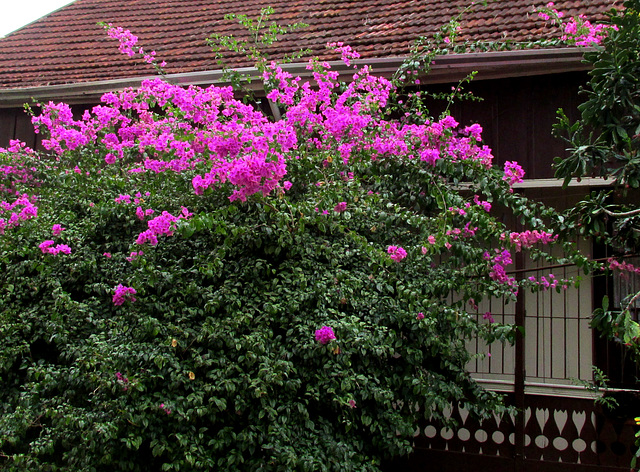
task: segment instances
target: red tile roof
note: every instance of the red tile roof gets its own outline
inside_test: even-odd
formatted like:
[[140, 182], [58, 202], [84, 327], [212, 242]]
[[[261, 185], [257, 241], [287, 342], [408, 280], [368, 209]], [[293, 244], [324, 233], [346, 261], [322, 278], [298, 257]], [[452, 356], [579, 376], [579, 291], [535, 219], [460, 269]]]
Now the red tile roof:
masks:
[[[220, 69], [205, 40], [211, 33], [242, 35], [243, 31], [236, 23], [222, 19], [226, 13], [246, 14], [254, 18], [262, 7], [272, 6], [276, 12], [271, 18], [281, 25], [299, 22], [309, 23], [308, 27], [294, 32], [275, 43], [269, 51], [272, 55], [308, 48], [325, 59], [336, 59], [336, 55], [328, 55], [324, 47], [327, 42], [341, 41], [352, 46], [365, 58], [385, 58], [405, 55], [412, 41], [420, 35], [431, 35], [445, 22], [469, 4], [468, 0], [244, 0], [77, 0], [71, 4], [15, 32], [0, 40], [0, 89], [31, 87], [153, 75], [155, 71], [139, 57], [131, 59], [119, 53], [116, 40], [109, 38], [97, 22], [109, 22], [129, 30], [139, 37], [139, 46], [157, 51], [157, 57], [168, 62], [167, 73], [193, 72]], [[461, 39], [498, 41], [506, 37], [520, 41], [554, 37], [558, 32], [548, 27], [532, 11], [547, 2], [536, 0], [490, 0], [487, 6], [479, 6], [462, 20]], [[570, 15], [585, 13], [590, 19], [601, 19], [611, 7], [620, 7], [623, 0], [556, 0], [556, 7]], [[230, 56], [230, 64], [239, 67], [252, 65], [242, 57]]]

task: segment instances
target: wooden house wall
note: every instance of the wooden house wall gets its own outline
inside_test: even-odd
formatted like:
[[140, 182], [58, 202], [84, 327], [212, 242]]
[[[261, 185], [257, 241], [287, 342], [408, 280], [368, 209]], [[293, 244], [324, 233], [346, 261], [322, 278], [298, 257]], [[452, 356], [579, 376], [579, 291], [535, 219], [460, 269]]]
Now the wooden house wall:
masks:
[[[456, 101], [449, 111], [463, 126], [478, 122], [483, 128], [483, 137], [485, 142], [493, 151], [495, 165], [502, 167], [506, 161], [517, 161], [526, 171], [525, 179], [553, 178], [553, 171], [551, 167], [554, 157], [565, 155], [566, 144], [562, 139], [552, 136], [552, 126], [556, 123], [557, 109], [562, 107], [571, 119], [576, 119], [578, 115], [577, 108], [582, 99], [578, 90], [587, 80], [586, 72], [569, 73], [471, 82], [466, 88], [483, 101]], [[437, 116], [445, 106], [441, 103], [431, 101], [430, 106], [431, 113]], [[450, 92], [452, 85], [448, 84], [428, 88], [436, 92]]]
[[0, 147], [8, 147], [10, 140], [17, 139], [24, 142], [33, 149], [39, 148], [41, 140], [39, 136], [35, 134], [30, 118], [27, 114], [24, 109], [18, 108], [19, 109], [12, 108], [10, 109], [0, 109]]

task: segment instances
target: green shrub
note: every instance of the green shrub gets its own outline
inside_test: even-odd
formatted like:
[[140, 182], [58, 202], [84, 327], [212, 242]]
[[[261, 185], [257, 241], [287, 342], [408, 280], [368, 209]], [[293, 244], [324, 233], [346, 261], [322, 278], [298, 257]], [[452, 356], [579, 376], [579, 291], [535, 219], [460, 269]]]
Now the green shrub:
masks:
[[[329, 71], [316, 64], [316, 87], [305, 87], [276, 67], [265, 69], [275, 87], [269, 96], [287, 110], [275, 123], [233, 98], [230, 89], [182, 89], [158, 80], [145, 82], [139, 89], [104, 95], [104, 104], [76, 121], [65, 104], [46, 104], [34, 121], [51, 155], [38, 155], [15, 143], [2, 154], [4, 195], [0, 242], [0, 370], [4, 384], [0, 392], [0, 465], [7, 470], [203, 470], [280, 471], [379, 470], [382, 459], [410, 453], [415, 430], [426, 417], [446, 419], [444, 412], [451, 403], [459, 403], [477, 416], [503, 411], [499, 395], [480, 388], [464, 369], [471, 357], [464, 342], [477, 336], [491, 342], [512, 342], [515, 330], [477, 315], [473, 306], [489, 296], [514, 298], [521, 283], [504, 271], [511, 262], [510, 249], [530, 248], [541, 257], [541, 244], [556, 242], [541, 219], [553, 214], [512, 193], [511, 184], [521, 179], [519, 166], [510, 162], [505, 172], [492, 168], [490, 151], [480, 143], [480, 126], [460, 127], [451, 116], [432, 121], [417, 115], [393, 120], [386, 104], [392, 85], [361, 70], [351, 84], [338, 84]], [[534, 232], [510, 233], [502, 222], [503, 212], [514, 212]]]

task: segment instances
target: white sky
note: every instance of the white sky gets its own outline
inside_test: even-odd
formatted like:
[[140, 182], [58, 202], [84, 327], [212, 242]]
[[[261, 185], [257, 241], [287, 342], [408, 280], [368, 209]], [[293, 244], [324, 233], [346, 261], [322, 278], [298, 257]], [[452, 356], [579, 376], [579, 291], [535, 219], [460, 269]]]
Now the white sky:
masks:
[[0, 37], [5, 35], [57, 9], [72, 2], [74, 0], [0, 0]]

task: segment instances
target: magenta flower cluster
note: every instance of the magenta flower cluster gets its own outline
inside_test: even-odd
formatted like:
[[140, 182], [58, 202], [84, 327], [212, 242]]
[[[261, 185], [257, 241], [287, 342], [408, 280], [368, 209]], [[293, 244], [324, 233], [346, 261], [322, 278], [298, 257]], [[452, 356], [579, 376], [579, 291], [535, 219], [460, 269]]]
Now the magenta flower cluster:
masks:
[[495, 320], [490, 312], [485, 312], [483, 315], [483, 319], [487, 320], [490, 323], [495, 323]]
[[116, 27], [109, 23], [107, 30], [107, 35], [112, 38], [116, 39], [120, 42], [119, 49], [120, 52], [129, 56], [129, 57], [133, 57], [137, 52], [133, 49], [138, 40], [137, 36], [133, 35], [129, 30], [125, 30], [121, 27]]
[[167, 211], [163, 211], [162, 214], [147, 222], [148, 229], [137, 236], [136, 244], [141, 245], [147, 243], [153, 246], [158, 245], [158, 236], [172, 236], [174, 233], [173, 229], [175, 223], [180, 219], [186, 219], [192, 215], [187, 208], [182, 207], [182, 213], [177, 217], [174, 216]]
[[123, 391], [127, 391], [129, 388], [129, 379], [125, 376], [120, 373], [121, 372], [116, 372], [115, 376], [117, 382], [121, 387]]
[[615, 30], [619, 29], [616, 25], [592, 24], [584, 14], [571, 18], [565, 22], [563, 20], [565, 14], [554, 8], [554, 2], [548, 2], [546, 6], [538, 10], [538, 14], [539, 18], [559, 25], [562, 31], [561, 40], [579, 46], [591, 47], [599, 44], [604, 40], [611, 30]]
[[0, 147], [0, 153], [11, 153], [11, 165], [0, 165], [0, 195], [6, 194], [12, 196], [20, 196], [20, 192], [16, 189], [18, 185], [32, 183], [34, 179], [30, 168], [25, 165], [25, 156], [35, 157], [34, 151], [21, 141], [12, 139], [8, 148], [4, 148]]
[[55, 237], [59, 236], [65, 229], [59, 224], [54, 224], [52, 227], [52, 235]]
[[332, 42], [327, 44], [327, 48], [335, 50], [341, 53], [342, 60], [347, 66], [351, 66], [351, 60], [360, 58], [360, 54], [350, 47], [352, 46], [346, 45], [342, 42]]
[[405, 258], [406, 258], [407, 254], [406, 250], [403, 248], [399, 246], [388, 246], [387, 251], [387, 252], [392, 260], [396, 262], [399, 262]]
[[492, 206], [490, 202], [482, 200], [481, 201], [479, 195], [474, 195], [473, 202], [477, 205], [481, 207], [485, 212], [489, 213], [490, 211]]
[[126, 259], [128, 262], [132, 262], [145, 253], [142, 251], [132, 251]]
[[640, 274], [640, 267], [635, 266], [629, 262], [623, 261], [618, 261], [610, 257], [607, 261], [608, 265], [611, 270], [621, 271], [621, 275], [624, 277], [628, 277], [628, 274]]
[[[133, 57], [137, 54], [143, 56], [144, 61], [151, 64], [155, 61], [156, 52], [154, 51], [147, 52], [141, 47], [137, 46], [138, 41], [138, 37], [134, 35], [128, 30], [126, 30], [121, 27], [117, 27], [110, 23], [104, 27], [105, 28], [109, 37], [119, 40], [119, 51], [124, 54], [130, 57]], [[166, 65], [163, 61], [162, 68]]]
[[336, 337], [332, 328], [328, 326], [323, 326], [323, 327], [315, 331], [315, 340], [324, 345], [337, 338]]
[[445, 232], [446, 235], [451, 237], [452, 240], [457, 240], [460, 238], [466, 238], [475, 236], [476, 232], [479, 228], [474, 226], [472, 227], [470, 222], [467, 222], [463, 228], [454, 228], [450, 229]]
[[0, 235], [4, 234], [6, 229], [12, 228], [18, 226], [23, 222], [31, 219], [37, 216], [38, 212], [38, 208], [33, 204], [31, 199], [27, 194], [23, 194], [12, 203], [8, 203], [5, 201], [0, 201], [0, 216], [6, 213], [10, 213], [8, 218], [0, 217]]
[[[425, 161], [427, 165], [434, 165], [437, 160], [478, 162], [487, 167], [491, 167], [492, 157], [489, 148], [479, 145], [481, 127], [472, 125], [456, 132], [457, 121], [449, 116], [432, 123], [411, 125], [383, 120], [380, 113], [394, 87], [386, 79], [372, 76], [366, 66], [356, 71], [354, 79], [336, 99], [337, 74], [327, 68], [322, 71], [309, 64], [319, 88], [313, 88], [274, 65], [265, 72], [265, 77], [279, 85], [269, 95], [273, 100], [290, 105], [286, 120], [271, 122], [261, 113], [235, 99], [230, 88], [182, 88], [157, 79], [144, 81], [139, 89], [105, 94], [102, 99], [104, 103], [85, 113], [80, 120], [74, 120], [69, 105], [49, 103], [43, 106], [41, 114], [31, 119], [38, 130], [46, 128], [49, 138], [43, 140], [43, 146], [59, 155], [96, 143], [103, 152], [107, 165], [118, 165], [131, 153], [141, 155], [140, 164], [129, 167], [129, 172], [143, 173], [178, 172], [204, 167], [209, 169], [195, 176], [192, 182], [195, 194], [202, 194], [211, 187], [231, 186], [230, 200], [244, 201], [254, 193], [267, 195], [276, 188], [282, 188], [280, 183], [286, 174], [287, 161], [298, 150], [298, 133], [316, 134], [304, 145], [322, 153], [337, 146], [344, 166], [348, 165], [355, 153], [367, 152], [374, 160], [402, 154]], [[150, 107], [165, 107], [170, 102], [177, 112], [161, 117], [151, 114]], [[132, 198], [122, 194], [116, 202], [129, 203]], [[354, 173], [345, 168], [345, 178], [354, 179]], [[134, 110], [140, 117], [139, 121], [134, 120], [128, 110]], [[133, 39], [114, 29], [128, 39], [123, 44], [130, 45]], [[369, 138], [372, 127], [379, 131]]]
[[71, 249], [68, 245], [64, 244], [58, 244], [54, 246], [55, 242], [52, 240], [45, 240], [38, 246], [41, 250], [43, 254], [49, 254], [56, 255], [60, 253], [67, 254], [71, 254]]
[[[508, 238], [510, 243], [515, 246], [516, 252], [520, 252], [522, 248], [530, 248], [537, 243], [544, 244], [549, 244], [557, 240], [558, 236], [550, 232], [535, 230], [527, 230], [523, 232], [510, 232]], [[500, 239], [503, 240], [507, 239], [506, 235], [502, 234]]]
[[521, 166], [515, 162], [507, 161], [504, 166], [504, 173], [503, 180], [507, 181], [510, 186], [513, 186], [514, 184], [522, 182], [524, 177], [525, 173]]
[[133, 296], [137, 293], [135, 289], [131, 287], [124, 286], [121, 284], [115, 287], [115, 290], [112, 301], [113, 301], [113, 304], [118, 306], [123, 304], [127, 301], [131, 302], [135, 302], [137, 299]]
[[534, 284], [540, 286], [544, 291], [555, 288], [560, 284], [563, 290], [568, 289], [567, 280], [559, 281], [551, 272], [548, 276], [540, 276], [538, 281], [535, 276], [528, 277], [528, 280]]
[[334, 210], [336, 212], [342, 212], [346, 211], [347, 205], [347, 203], [345, 202], [341, 202], [335, 205]]
[[576, 45], [588, 47], [600, 44], [608, 34], [610, 29], [618, 30], [616, 25], [610, 26], [599, 24], [594, 25], [589, 22], [584, 15], [579, 15], [579, 18], [574, 18], [565, 24], [564, 29], [564, 34], [560, 37], [564, 41], [573, 39]]
[[513, 261], [510, 252], [503, 248], [495, 249], [493, 255], [486, 251], [483, 256], [489, 263], [490, 268], [489, 277], [493, 280], [502, 284], [504, 284], [510, 287], [517, 293], [516, 280], [514, 277], [507, 275], [506, 267], [514, 262]]

